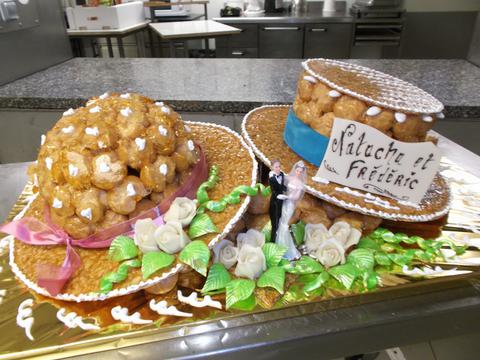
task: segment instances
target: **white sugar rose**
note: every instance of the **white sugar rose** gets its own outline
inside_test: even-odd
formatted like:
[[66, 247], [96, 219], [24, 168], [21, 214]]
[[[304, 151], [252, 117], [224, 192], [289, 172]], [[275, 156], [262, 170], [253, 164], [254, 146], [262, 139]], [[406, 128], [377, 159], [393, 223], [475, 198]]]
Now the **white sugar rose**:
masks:
[[320, 263], [327, 267], [331, 267], [335, 265], [345, 263], [345, 250], [342, 244], [338, 241], [333, 238], [327, 240], [316, 250], [315, 255]]
[[305, 245], [307, 249], [308, 253], [314, 253], [327, 239], [331, 237], [331, 236], [328, 230], [324, 225], [320, 223], [321, 224], [307, 224], [305, 227]]
[[157, 228], [152, 219], [148, 218], [136, 221], [134, 228], [134, 241], [135, 243], [143, 253], [145, 253], [159, 250], [154, 235]]
[[248, 278], [254, 280], [260, 276], [262, 272], [266, 270], [266, 260], [262, 250], [260, 247], [255, 247], [248, 244], [244, 244], [240, 250], [238, 256], [238, 261], [234, 274], [235, 272], [235, 276]]
[[196, 213], [196, 205], [194, 201], [186, 197], [177, 197], [172, 203], [168, 211], [165, 213], [164, 218], [165, 222], [178, 221], [181, 223], [183, 227], [188, 226], [192, 220]]
[[234, 246], [233, 242], [225, 239], [223, 239], [215, 245], [213, 249], [214, 255], [214, 263], [222, 263], [227, 270], [237, 263], [238, 253], [238, 249]]
[[242, 233], [238, 234], [236, 239], [237, 241], [237, 247], [240, 249], [245, 245], [247, 244], [254, 247], [258, 247], [261, 248], [265, 243], [265, 235], [261, 232], [257, 230], [253, 229], [249, 229], [246, 233]]
[[161, 250], [169, 254], [177, 253], [181, 250], [191, 241], [183, 230], [180, 221], [171, 221], [157, 228], [154, 235], [156, 243]]
[[361, 232], [357, 229], [352, 227], [349, 223], [342, 221], [337, 222], [331, 226], [329, 231], [332, 237], [333, 237], [342, 244], [345, 250], [352, 246], [356, 245], [359, 241], [361, 237]]

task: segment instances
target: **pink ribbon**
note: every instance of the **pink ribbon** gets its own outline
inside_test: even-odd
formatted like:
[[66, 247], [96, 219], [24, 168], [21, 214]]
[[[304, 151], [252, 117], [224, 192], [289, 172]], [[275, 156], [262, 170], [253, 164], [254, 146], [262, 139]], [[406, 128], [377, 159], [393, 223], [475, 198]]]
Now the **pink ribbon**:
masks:
[[158, 225], [163, 223], [161, 214], [166, 212], [175, 198], [180, 197], [187, 197], [193, 199], [200, 184], [208, 178], [208, 169], [204, 153], [199, 147], [200, 159], [194, 167], [185, 182], [172, 194], [157, 206], [147, 210], [133, 218], [115, 225], [82, 239], [73, 239], [63, 230], [51, 222], [48, 207], [45, 212], [45, 223], [31, 217], [25, 217], [0, 226], [0, 232], [12, 235], [17, 239], [28, 245], [41, 246], [66, 245], [66, 255], [61, 266], [46, 264], [36, 264], [37, 283], [40, 287], [45, 288], [53, 297], [61, 292], [66, 283], [81, 266], [81, 259], [73, 247], [78, 247], [91, 249], [109, 247], [114, 238], [122, 234], [131, 233], [136, 220], [147, 218], [152, 218]]

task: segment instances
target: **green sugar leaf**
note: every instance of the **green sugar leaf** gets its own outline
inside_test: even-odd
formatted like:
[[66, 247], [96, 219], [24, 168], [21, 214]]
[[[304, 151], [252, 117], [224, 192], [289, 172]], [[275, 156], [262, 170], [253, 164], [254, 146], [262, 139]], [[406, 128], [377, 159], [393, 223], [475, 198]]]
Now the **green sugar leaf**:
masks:
[[390, 259], [386, 253], [384, 252], [379, 251], [375, 253], [374, 258], [375, 256], [375, 261], [380, 265], [384, 266], [388, 266], [392, 263]]
[[311, 293], [315, 290], [319, 289], [330, 277], [329, 273], [325, 271], [318, 275], [312, 280], [306, 283], [303, 290], [307, 293]]
[[198, 272], [204, 276], [208, 275], [207, 274], [207, 268], [210, 258], [210, 251], [207, 245], [203, 241], [199, 240], [195, 240], [186, 245], [182, 250], [179, 255], [179, 260], [188, 265]]
[[349, 254], [347, 258], [347, 262], [350, 263], [360, 270], [372, 270], [374, 266], [375, 262], [373, 251], [369, 249], [355, 249]]
[[280, 294], [284, 294], [285, 272], [284, 268], [279, 267], [273, 267], [266, 270], [260, 277], [257, 282], [257, 287], [269, 287], [273, 288], [279, 292]]
[[211, 233], [219, 233], [217, 228], [207, 213], [197, 213], [190, 224], [188, 234], [191, 239], [194, 239], [206, 234]]
[[305, 230], [305, 226], [306, 224], [302, 221], [297, 222], [299, 223], [293, 224], [292, 223], [291, 228], [293, 236], [296, 246], [301, 246], [304, 242]]
[[271, 242], [272, 240], [272, 233], [271, 235], [272, 228], [271, 223], [269, 220], [262, 229], [261, 232], [264, 234], [265, 238], [265, 242]]
[[231, 309], [236, 309], [244, 311], [250, 311], [254, 309], [256, 305], [257, 304], [255, 295], [252, 292], [252, 295], [246, 299], [244, 300], [239, 301], [231, 306]]
[[139, 253], [139, 251], [133, 239], [127, 236], [117, 236], [112, 242], [108, 252], [108, 256], [111, 260], [119, 262], [125, 260], [131, 259], [137, 257]]
[[331, 275], [337, 280], [347, 289], [351, 288], [355, 280], [358, 276], [358, 270], [352, 264], [346, 263], [346, 264], [333, 267], [329, 271], [330, 275]]
[[149, 252], [143, 255], [142, 260], [142, 266], [141, 268], [143, 276], [143, 280], [148, 278], [157, 271], [163, 268], [170, 266], [175, 260], [175, 256], [159, 251], [157, 252]]
[[319, 273], [325, 270], [324, 269], [323, 266], [317, 261], [308, 256], [303, 256], [298, 260], [293, 263], [295, 264], [288, 264], [283, 267], [288, 272], [294, 274], [302, 274]]
[[265, 256], [266, 261], [268, 269], [269, 268], [274, 267], [278, 265], [282, 259], [283, 255], [286, 253], [287, 249], [286, 247], [279, 245], [275, 243], [267, 243], [263, 245], [262, 250]]
[[240, 301], [248, 299], [253, 293], [255, 288], [255, 283], [253, 280], [245, 279], [235, 279], [231, 281], [226, 285], [226, 309], [228, 309]]
[[215, 263], [209, 268], [208, 276], [204, 285], [204, 286], [200, 292], [205, 293], [224, 289], [231, 280], [231, 276], [223, 264], [219, 263]]

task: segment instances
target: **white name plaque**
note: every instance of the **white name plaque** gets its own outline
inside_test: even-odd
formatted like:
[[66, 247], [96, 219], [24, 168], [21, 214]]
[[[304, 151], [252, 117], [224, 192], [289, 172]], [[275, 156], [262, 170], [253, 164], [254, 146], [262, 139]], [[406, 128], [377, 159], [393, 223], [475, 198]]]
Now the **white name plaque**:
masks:
[[335, 118], [333, 127], [327, 150], [315, 178], [320, 182], [327, 180], [350, 187], [400, 200], [418, 204], [426, 193], [438, 170], [441, 154], [438, 148], [432, 142], [408, 143], [395, 140], [376, 129], [358, 122], [343, 119]]

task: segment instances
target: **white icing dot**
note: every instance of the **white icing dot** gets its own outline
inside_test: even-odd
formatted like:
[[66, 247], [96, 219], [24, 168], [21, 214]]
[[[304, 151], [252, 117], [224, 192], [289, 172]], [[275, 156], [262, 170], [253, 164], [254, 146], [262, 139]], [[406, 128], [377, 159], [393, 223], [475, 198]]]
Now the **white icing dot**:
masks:
[[93, 100], [89, 100], [86, 104], [86, 106], [89, 106], [97, 102], [96, 101], [95, 99], [91, 99]]
[[102, 173], [106, 173], [110, 171], [111, 170], [110, 166], [106, 163], [102, 162], [100, 162], [98, 166], [100, 172]]
[[43, 133], [41, 136], [41, 145], [45, 145], [44, 144], [46, 140], [46, 137]]
[[168, 130], [164, 127], [161, 125], [158, 126], [158, 130], [160, 134], [160, 135], [165, 136], [167, 136], [168, 132]]
[[184, 125], [184, 128], [186, 132], [191, 132], [191, 129], [188, 125]]
[[45, 159], [45, 163], [48, 170], [51, 170], [52, 168], [53, 163], [53, 159], [49, 157], [48, 157], [46, 158]]
[[128, 107], [121, 109], [120, 112], [122, 116], [127, 117], [132, 113], [132, 110]]
[[328, 95], [333, 98], [337, 98], [341, 96], [341, 93], [335, 90], [330, 90], [332, 91], [329, 91]]
[[121, 93], [120, 98], [126, 99], [129, 99], [130, 97], [130, 93], [124, 93], [126, 94], [122, 94]]
[[136, 138], [135, 141], [137, 147], [139, 151], [143, 151], [145, 148], [146, 144], [146, 140], [142, 138]]
[[63, 202], [60, 200], [56, 198], [53, 199], [52, 207], [58, 209], [62, 208], [63, 206]]
[[105, 93], [99, 96], [99, 98], [103, 100], [107, 98], [109, 95], [108, 91], [107, 93], [106, 91]]
[[168, 170], [168, 166], [166, 164], [162, 164], [161, 166], [160, 164], [159, 170], [162, 175], [167, 175]]
[[380, 108], [376, 106], [373, 106], [369, 108], [366, 113], [369, 116], [375, 116], [381, 113], [381, 109]]
[[313, 76], [307, 75], [303, 77], [303, 79], [309, 82], [314, 84], [317, 83], [317, 78], [316, 80]]
[[164, 105], [164, 103], [162, 102], [155, 102], [155, 105], [161, 107], [165, 106]]
[[443, 112], [439, 112], [441, 113], [437, 113], [436, 115], [438, 119], [444, 119], [445, 118], [445, 114], [444, 116]]
[[423, 121], [428, 122], [432, 122], [433, 120], [432, 116], [428, 115], [423, 115], [422, 118]]
[[98, 105], [94, 107], [89, 110], [90, 113], [98, 113], [102, 110], [101, 109]]
[[77, 176], [79, 171], [78, 167], [74, 166], [76, 165], [70, 164], [68, 165], [69, 175], [73, 177]]
[[34, 186], [38, 187], [39, 185], [38, 178], [37, 174], [34, 174], [33, 177], [33, 182]]
[[137, 194], [133, 185], [134, 184], [129, 183], [128, 185], [127, 183], [126, 191], [128, 196], [135, 196]]
[[94, 136], [98, 136], [99, 134], [99, 132], [98, 127], [92, 127], [94, 128], [88, 127], [86, 128], [85, 129], [85, 133], [88, 135]]
[[97, 143], [99, 148], [105, 148], [107, 147], [104, 143], [103, 141], [98, 141]]
[[162, 106], [161, 109], [162, 112], [166, 114], [169, 114], [170, 113], [170, 109], [165, 106]]
[[86, 208], [88, 209], [84, 209], [80, 211], [80, 215], [85, 218], [89, 220], [92, 220], [92, 212], [91, 208]]
[[188, 140], [187, 143], [187, 147], [189, 151], [193, 151], [195, 147], [194, 144], [192, 140]]
[[63, 113], [63, 116], [69, 116], [74, 114], [75, 112], [75, 110], [71, 108], [69, 109]]
[[73, 132], [74, 131], [74, 127], [75, 126], [71, 125], [70, 126], [62, 128], [62, 132], [66, 134], [69, 134]]
[[405, 122], [407, 118], [406, 114], [398, 112], [395, 112], [394, 116], [397, 122], [401, 123]]

